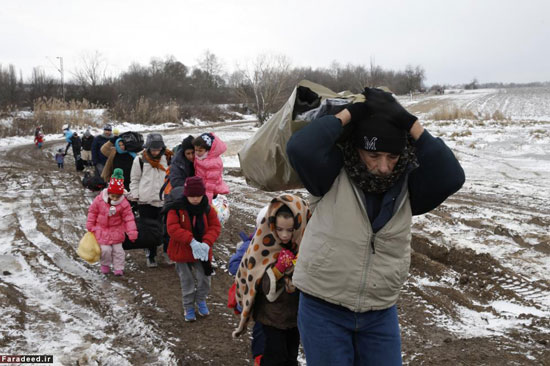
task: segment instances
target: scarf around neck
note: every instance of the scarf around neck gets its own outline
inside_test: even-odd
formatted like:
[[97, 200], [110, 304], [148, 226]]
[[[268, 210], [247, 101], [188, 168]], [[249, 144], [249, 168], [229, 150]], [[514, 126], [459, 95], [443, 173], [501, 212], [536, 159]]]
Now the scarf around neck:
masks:
[[185, 196], [181, 202], [183, 207], [188, 213], [191, 223], [192, 228], [193, 236], [197, 241], [202, 242], [205, 231], [204, 214], [206, 214], [207, 209], [209, 206], [208, 198], [205, 194], [201, 201], [198, 205], [192, 205]]
[[163, 170], [161, 171], [166, 171], [166, 169], [160, 162], [161, 159], [163, 155], [162, 151], [158, 157], [153, 157], [150, 155], [148, 150], [143, 151], [143, 157], [153, 168]]
[[388, 191], [409, 168], [413, 169], [419, 166], [417, 158], [415, 154], [416, 150], [414, 146], [412, 137], [408, 134], [407, 143], [404, 150], [400, 155], [399, 159], [392, 172], [386, 176], [379, 176], [369, 172], [365, 164], [361, 159], [356, 147], [354, 147], [350, 139], [344, 142], [340, 147], [343, 153], [344, 167], [351, 180], [362, 190], [369, 193], [383, 193]]

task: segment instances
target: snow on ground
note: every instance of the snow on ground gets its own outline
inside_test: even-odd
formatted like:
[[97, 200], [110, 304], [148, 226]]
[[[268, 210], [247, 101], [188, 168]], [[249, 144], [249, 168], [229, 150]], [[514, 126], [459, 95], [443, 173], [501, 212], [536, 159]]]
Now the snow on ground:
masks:
[[[446, 202], [440, 210], [415, 218], [413, 232], [448, 248], [469, 248], [479, 253], [487, 253], [522, 276], [520, 280], [504, 279], [510, 289], [518, 288], [531, 305], [521, 304], [511, 299], [497, 299], [485, 304], [473, 304], [486, 310], [477, 311], [464, 307], [458, 309], [459, 318], [452, 318], [432, 307], [431, 316], [451, 332], [462, 337], [502, 334], [505, 330], [526, 325], [522, 313], [542, 318], [550, 318], [550, 291], [534, 290], [528, 283], [550, 279], [550, 259], [547, 253], [536, 249], [549, 243], [548, 224], [550, 220], [548, 205], [550, 173], [550, 88], [523, 88], [502, 90], [490, 89], [428, 97], [402, 103], [412, 106], [429, 100], [444, 101], [484, 113], [498, 109], [511, 117], [511, 121], [478, 121], [474, 120], [442, 121], [425, 120], [429, 113], [422, 114], [424, 126], [434, 135], [442, 137], [453, 150], [465, 169], [467, 180], [462, 190]], [[127, 364], [125, 350], [117, 350], [119, 357], [112, 351], [116, 341], [116, 334], [108, 330], [108, 323], [114, 321], [123, 322], [123, 327], [117, 331], [128, 337], [147, 334], [142, 341], [159, 348], [159, 364], [173, 362], [168, 344], [156, 338], [156, 333], [131, 311], [116, 315], [120, 306], [131, 307], [133, 295], [128, 290], [103, 278], [80, 263], [63, 248], [64, 240], [76, 241], [76, 237], [66, 238], [58, 234], [46, 237], [32, 230], [39, 224], [30, 209], [33, 203], [32, 187], [19, 187], [5, 180], [5, 191], [0, 202], [0, 266], [14, 274], [10, 277], [1, 277], [0, 286], [14, 288], [30, 308], [23, 328], [16, 327], [24, 310], [13, 306], [3, 308], [0, 334], [20, 335], [36, 348], [37, 353], [42, 350], [56, 353], [79, 352], [90, 358], [96, 357], [104, 363]], [[226, 168], [239, 168], [239, 162], [237, 154], [244, 141], [252, 136], [257, 129], [250, 124], [240, 126], [219, 124], [212, 129], [229, 147], [222, 160]], [[233, 191], [229, 196], [231, 206], [250, 212], [251, 218], [276, 193], [266, 194], [264, 202], [259, 201], [257, 191], [245, 185], [245, 178], [228, 175], [224, 177]], [[105, 294], [98, 306], [110, 308], [111, 319], [101, 319], [89, 308], [67, 301], [56, 283], [64, 283], [65, 291], [80, 292], [83, 286]], [[211, 124], [198, 123], [181, 134], [174, 124], [158, 125], [159, 130], [173, 129], [163, 135], [169, 148], [177, 145], [189, 132], [195, 135], [210, 131]], [[447, 277], [434, 281], [412, 276], [408, 281], [422, 288], [439, 287], [452, 287], [456, 273], [450, 273]], [[66, 219], [47, 216], [47, 205], [44, 209], [45, 222], [54, 233], [71, 224]], [[2, 149], [32, 142], [33, 136], [0, 139]], [[115, 125], [121, 132], [153, 130], [151, 126], [124, 123]], [[58, 183], [54, 181], [41, 189], [51, 189], [51, 194], [63, 197], [66, 193], [55, 188]], [[90, 323], [103, 340], [99, 343], [90, 341]], [[10, 198], [7, 191], [17, 188], [22, 191], [16, 200]], [[47, 319], [61, 317], [67, 326], [63, 328], [55, 326], [56, 322]], [[75, 217], [82, 226], [86, 216], [84, 210]], [[61, 139], [60, 133], [46, 136], [47, 140]], [[57, 334], [44, 341], [44, 332]], [[9, 351], [18, 349], [18, 344], [13, 344]], [[454, 223], [441, 219], [443, 214]], [[44, 269], [37, 272], [36, 262]], [[55, 272], [55, 268], [62, 268], [62, 273]]]

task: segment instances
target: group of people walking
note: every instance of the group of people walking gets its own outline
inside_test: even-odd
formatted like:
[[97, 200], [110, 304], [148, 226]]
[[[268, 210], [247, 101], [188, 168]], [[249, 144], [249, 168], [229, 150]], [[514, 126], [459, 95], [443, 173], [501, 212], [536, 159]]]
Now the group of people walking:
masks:
[[110, 135], [113, 129], [108, 124], [101, 135], [95, 137], [91, 145], [92, 162], [96, 171], [109, 184], [94, 200], [89, 209], [86, 229], [94, 234], [101, 249], [100, 269], [105, 275], [112, 271], [116, 277], [124, 275], [124, 241], [136, 242], [148, 230], [138, 222], [150, 222], [163, 227], [166, 239], [161, 235], [155, 238], [156, 242], [146, 250], [147, 267], [157, 267], [157, 247], [164, 243], [165, 255], [170, 263], [175, 263], [176, 271], [180, 279], [186, 321], [196, 320], [195, 306], [200, 316], [209, 316], [206, 298], [210, 290], [210, 276], [212, 272], [212, 247], [221, 232], [221, 226], [216, 211], [211, 205], [213, 198], [220, 194], [228, 194], [229, 190], [222, 177], [223, 167], [221, 156], [226, 149], [225, 143], [213, 133], [204, 133], [196, 137], [189, 135], [173, 150], [168, 149], [161, 134], [153, 133], [148, 135], [141, 151], [130, 149], [124, 137]]
[[[401, 365], [401, 341], [396, 303], [409, 271], [412, 216], [427, 213], [463, 186], [465, 178], [463, 169], [451, 151], [442, 140], [433, 136], [386, 91], [365, 88], [365, 101], [348, 105], [337, 114], [320, 117], [293, 134], [286, 147], [288, 160], [313, 198], [312, 205], [298, 195], [282, 192], [257, 214], [255, 233], [245, 238], [227, 267], [235, 279], [229, 294], [229, 302], [241, 319], [232, 335], [237, 338], [244, 333], [250, 320], [254, 320], [252, 351], [256, 365], [297, 365], [299, 344], [303, 345], [307, 362], [311, 365]], [[108, 274], [112, 262], [115, 275], [123, 275], [124, 253], [120, 245], [125, 233], [131, 241], [139, 238], [130, 202], [136, 202], [139, 216], [160, 219], [163, 215], [168, 238], [167, 255], [176, 265], [176, 271], [180, 279], [185, 321], [210, 314], [206, 301], [210, 288], [212, 250], [222, 228], [211, 202], [217, 194], [229, 192], [222, 178], [223, 167], [220, 156], [226, 149], [225, 144], [213, 133], [185, 137], [174, 153], [167, 149], [160, 134], [150, 134], [141, 152], [126, 152], [123, 140], [110, 138], [110, 128], [92, 142], [92, 160], [109, 185], [93, 202], [88, 215], [87, 229], [95, 233], [102, 250], [101, 271]], [[165, 204], [161, 192], [166, 182], [167, 174], [171, 185], [170, 202]], [[149, 253], [148, 264], [154, 263], [155, 253]]]

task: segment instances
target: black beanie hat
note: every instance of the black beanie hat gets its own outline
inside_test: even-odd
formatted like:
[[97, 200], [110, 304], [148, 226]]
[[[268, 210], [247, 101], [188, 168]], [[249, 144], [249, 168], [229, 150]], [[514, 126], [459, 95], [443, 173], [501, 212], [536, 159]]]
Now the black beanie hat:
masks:
[[192, 142], [194, 139], [195, 138], [191, 135], [188, 135], [187, 137], [183, 139], [181, 145], [181, 149], [184, 151], [190, 149], [194, 149], [194, 144], [193, 146]]
[[369, 151], [385, 152], [395, 154], [401, 154], [406, 145], [406, 131], [395, 127], [390, 118], [383, 114], [373, 114], [358, 122], [352, 138], [353, 146]]

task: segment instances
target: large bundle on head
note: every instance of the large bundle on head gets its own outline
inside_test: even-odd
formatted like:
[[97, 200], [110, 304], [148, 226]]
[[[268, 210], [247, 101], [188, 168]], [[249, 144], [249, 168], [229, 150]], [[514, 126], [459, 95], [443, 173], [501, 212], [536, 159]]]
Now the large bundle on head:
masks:
[[295, 88], [290, 97], [280, 110], [269, 119], [245, 144], [239, 152], [240, 166], [248, 184], [267, 191], [274, 191], [298, 188], [303, 187], [296, 173], [292, 168], [286, 154], [286, 145], [292, 134], [316, 118], [329, 114], [335, 114], [344, 108], [347, 104], [357, 101], [364, 101], [364, 96], [360, 94], [353, 94], [347, 90], [337, 93], [323, 86], [303, 79]]

